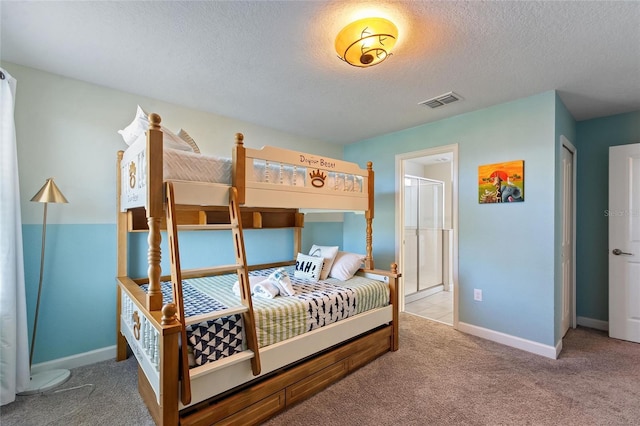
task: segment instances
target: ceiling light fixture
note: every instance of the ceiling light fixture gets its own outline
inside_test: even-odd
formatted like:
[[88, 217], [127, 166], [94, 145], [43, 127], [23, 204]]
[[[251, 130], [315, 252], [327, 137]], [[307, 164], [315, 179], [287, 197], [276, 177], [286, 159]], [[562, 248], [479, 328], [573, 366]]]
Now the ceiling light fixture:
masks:
[[336, 38], [335, 47], [338, 54], [341, 59], [353, 66], [360, 67], [367, 67], [375, 65], [383, 61], [391, 54], [391, 50], [394, 46], [396, 42], [398, 34], [397, 27], [390, 21], [383, 18], [376, 17], [374, 18], [366, 18], [355, 21], [343, 28]]

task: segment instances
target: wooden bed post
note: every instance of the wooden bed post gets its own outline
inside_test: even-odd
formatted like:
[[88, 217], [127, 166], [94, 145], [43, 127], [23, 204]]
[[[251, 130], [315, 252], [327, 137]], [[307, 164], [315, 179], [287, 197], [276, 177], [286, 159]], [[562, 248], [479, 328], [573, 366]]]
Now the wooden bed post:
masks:
[[[179, 424], [179, 375], [177, 374], [179, 366], [179, 345], [180, 333], [174, 331], [160, 334], [161, 342], [160, 347], [160, 396], [156, 395], [145, 374], [141, 367], [138, 368], [138, 386], [140, 394], [156, 424], [162, 426], [173, 426]], [[179, 331], [180, 325], [176, 315], [177, 311], [175, 304], [169, 303], [162, 308], [161, 324], [166, 331], [168, 327], [176, 327]]]
[[235, 133], [235, 143], [234, 148], [232, 151], [232, 186], [237, 189], [237, 201], [239, 205], [244, 205], [246, 198], [245, 188], [246, 184], [245, 176], [246, 160], [246, 150], [243, 144], [244, 137], [242, 133]]
[[161, 258], [161, 251], [160, 246], [161, 240], [160, 225], [163, 214], [163, 135], [160, 127], [161, 119], [158, 114], [152, 113], [149, 117], [150, 124], [147, 133], [146, 175], [147, 195], [147, 221], [149, 230], [148, 239], [148, 270], [149, 284], [147, 296], [147, 310], [156, 312], [162, 308], [162, 296], [160, 284], [161, 268], [160, 264]]
[[372, 223], [374, 216], [374, 199], [375, 195], [374, 182], [374, 172], [372, 166], [372, 162], [367, 162], [368, 180], [368, 209], [365, 213], [366, 223], [366, 246], [365, 269], [374, 269], [374, 263], [372, 255]]
[[[121, 211], [121, 194], [122, 190], [121, 171], [121, 164], [124, 153], [121, 149], [117, 154], [116, 169], [116, 199], [117, 217], [116, 221], [117, 231], [117, 276], [120, 277], [128, 275], [127, 266], [128, 253], [127, 234], [127, 213]], [[121, 361], [127, 359], [127, 342], [125, 337], [121, 333], [120, 324], [122, 295], [120, 286], [116, 284], [116, 341], [117, 345], [116, 356], [116, 361]]]

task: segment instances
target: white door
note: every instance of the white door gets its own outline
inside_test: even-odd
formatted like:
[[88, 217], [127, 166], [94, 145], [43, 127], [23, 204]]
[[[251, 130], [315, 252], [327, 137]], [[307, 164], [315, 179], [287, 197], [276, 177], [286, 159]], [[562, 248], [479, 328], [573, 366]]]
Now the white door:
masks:
[[563, 337], [568, 330], [571, 324], [572, 313], [573, 289], [573, 219], [574, 215], [573, 210], [573, 152], [570, 151], [567, 146], [563, 146], [562, 151], [563, 179], [563, 221], [562, 244], [563, 295], [562, 302], [562, 319], [561, 330]]
[[609, 336], [640, 343], [640, 144], [625, 145], [610, 147], [609, 152], [609, 207], [606, 212], [609, 224]]

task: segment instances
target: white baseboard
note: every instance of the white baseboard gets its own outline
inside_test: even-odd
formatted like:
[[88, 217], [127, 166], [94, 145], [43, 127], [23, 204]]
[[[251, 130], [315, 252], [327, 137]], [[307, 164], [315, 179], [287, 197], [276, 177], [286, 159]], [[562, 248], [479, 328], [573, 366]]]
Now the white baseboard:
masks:
[[33, 374], [54, 369], [70, 369], [116, 358], [116, 345], [107, 347], [75, 355], [41, 363], [35, 364], [32, 366], [31, 370]]
[[584, 317], [579, 316], [575, 318], [578, 325], [599, 330], [605, 331], [609, 331], [609, 326], [608, 321], [605, 321]]
[[466, 333], [525, 351], [553, 359], [557, 359], [559, 353], [562, 347], [561, 341], [555, 346], [544, 345], [540, 343], [484, 328], [462, 322], [458, 322], [458, 330]]
[[560, 339], [556, 345], [555, 348], [555, 358], [556, 360], [559, 356], [562, 350], [563, 345], [563, 341], [561, 337]]

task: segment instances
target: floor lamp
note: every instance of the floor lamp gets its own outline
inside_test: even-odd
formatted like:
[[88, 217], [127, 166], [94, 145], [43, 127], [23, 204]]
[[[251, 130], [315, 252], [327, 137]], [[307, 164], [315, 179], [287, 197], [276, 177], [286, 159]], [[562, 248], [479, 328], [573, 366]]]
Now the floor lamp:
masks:
[[[39, 282], [36, 307], [34, 323], [31, 342], [29, 364], [31, 370], [33, 358], [41, 297], [44, 265], [47, 211], [48, 203], [69, 203], [54, 182], [50, 177], [39, 191], [30, 201], [44, 203], [44, 211], [42, 231], [42, 241]], [[66, 381], [70, 378], [70, 371], [65, 369], [55, 369], [31, 374], [29, 385], [25, 391], [18, 394], [21, 395], [29, 395], [47, 391], [58, 386]]]

